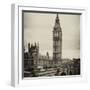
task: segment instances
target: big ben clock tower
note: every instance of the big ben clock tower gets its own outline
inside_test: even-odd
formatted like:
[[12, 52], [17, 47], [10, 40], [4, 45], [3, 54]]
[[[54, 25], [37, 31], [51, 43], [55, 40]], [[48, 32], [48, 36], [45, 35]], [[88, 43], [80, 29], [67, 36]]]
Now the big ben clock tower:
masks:
[[55, 20], [55, 25], [53, 31], [53, 58], [54, 64], [58, 65], [59, 64], [61, 63], [62, 51], [62, 30], [60, 25], [58, 13]]

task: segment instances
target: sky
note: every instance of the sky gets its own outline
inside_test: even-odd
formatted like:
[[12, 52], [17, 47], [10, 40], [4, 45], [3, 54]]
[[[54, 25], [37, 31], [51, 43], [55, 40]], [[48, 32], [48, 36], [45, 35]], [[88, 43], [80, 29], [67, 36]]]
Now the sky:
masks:
[[[27, 45], [29, 42], [34, 44], [35, 42], [38, 43], [39, 41], [39, 50], [40, 54], [45, 55], [46, 55], [46, 52], [49, 52], [49, 54], [52, 58], [53, 54], [53, 31], [52, 33], [55, 23], [56, 13], [38, 13], [28, 12], [24, 12], [24, 45], [26, 48], [27, 51]], [[79, 58], [80, 56], [80, 15], [64, 14], [59, 14], [60, 26], [61, 24], [62, 32], [62, 58], [71, 58], [69, 59], [75, 58]]]

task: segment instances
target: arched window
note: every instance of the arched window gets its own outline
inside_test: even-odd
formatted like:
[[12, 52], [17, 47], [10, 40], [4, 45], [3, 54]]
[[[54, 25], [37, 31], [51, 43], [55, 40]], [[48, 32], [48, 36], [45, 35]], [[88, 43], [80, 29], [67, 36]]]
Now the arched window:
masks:
[[61, 75], [62, 76], [66, 75], [66, 73], [64, 72], [62, 72]]

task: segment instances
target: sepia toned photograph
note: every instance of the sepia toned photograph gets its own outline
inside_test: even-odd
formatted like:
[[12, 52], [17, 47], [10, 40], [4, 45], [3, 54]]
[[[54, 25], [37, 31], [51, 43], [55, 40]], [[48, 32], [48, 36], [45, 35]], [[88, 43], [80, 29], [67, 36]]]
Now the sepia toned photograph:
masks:
[[80, 75], [81, 68], [80, 57], [80, 14], [74, 13], [68, 13], [52, 12], [26, 11], [23, 10], [22, 15], [22, 20], [23, 38], [23, 59], [23, 66], [22, 64], [23, 71], [22, 71], [24, 79], [26, 77], [42, 77], [61, 76], [65, 76]]

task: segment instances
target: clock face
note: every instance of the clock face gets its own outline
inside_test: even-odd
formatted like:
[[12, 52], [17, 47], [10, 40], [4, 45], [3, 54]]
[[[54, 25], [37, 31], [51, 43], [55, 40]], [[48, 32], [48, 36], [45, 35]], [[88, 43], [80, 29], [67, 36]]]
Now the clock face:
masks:
[[58, 32], [55, 32], [54, 35], [56, 37], [58, 37]]

